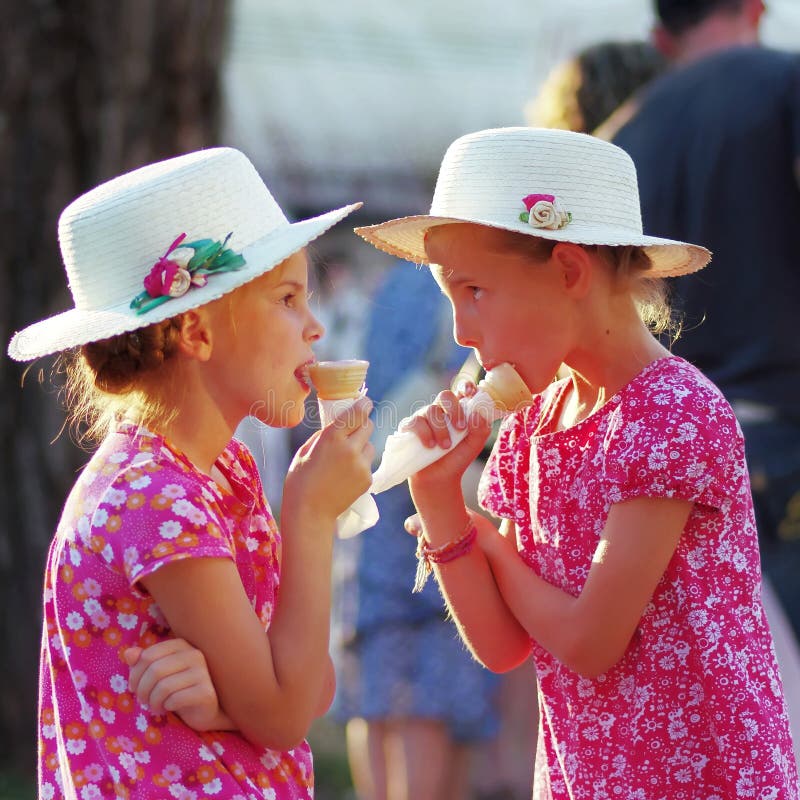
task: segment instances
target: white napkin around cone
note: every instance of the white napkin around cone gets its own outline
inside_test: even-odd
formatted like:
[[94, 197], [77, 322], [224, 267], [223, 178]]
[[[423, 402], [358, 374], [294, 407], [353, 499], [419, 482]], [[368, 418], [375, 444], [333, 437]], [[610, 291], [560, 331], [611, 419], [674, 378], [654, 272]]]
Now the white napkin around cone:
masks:
[[[388, 490], [438, 460], [451, 450], [465, 438], [469, 429], [458, 430], [454, 428], [448, 418], [447, 427], [450, 435], [451, 447], [445, 448], [438, 446], [429, 448], [424, 446], [417, 435], [411, 431], [398, 431], [390, 435], [387, 439], [380, 465], [373, 475], [373, 480], [370, 491], [375, 494]], [[479, 389], [473, 396], [461, 398], [460, 403], [464, 412], [468, 418], [474, 414], [479, 414], [491, 422], [503, 416], [492, 397], [484, 389]]]
[[[375, 525], [379, 519], [379, 513], [377, 505], [371, 494], [367, 492], [359, 497], [356, 501], [337, 518], [336, 533], [341, 538], [350, 538]], [[366, 394], [365, 388], [355, 397], [330, 400], [317, 397], [322, 427], [326, 426], [338, 416], [354, 405], [360, 398]]]

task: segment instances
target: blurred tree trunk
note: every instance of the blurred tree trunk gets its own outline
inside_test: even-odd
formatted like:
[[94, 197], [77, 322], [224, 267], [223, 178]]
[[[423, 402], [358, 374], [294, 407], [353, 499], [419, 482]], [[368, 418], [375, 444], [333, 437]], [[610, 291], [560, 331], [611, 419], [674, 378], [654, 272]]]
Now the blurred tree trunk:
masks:
[[[71, 199], [104, 179], [146, 163], [216, 143], [219, 106], [219, 70], [226, 39], [229, 0], [27, 0], [0, 3], [0, 245], [0, 328], [3, 350], [15, 329], [71, 306], [57, 244], [56, 231], [58, 213]], [[88, 456], [73, 445], [67, 433], [58, 438], [62, 417], [55, 390], [43, 391], [36, 378], [43, 373], [48, 387], [52, 358], [35, 363], [21, 389], [23, 367], [4, 357], [0, 363], [0, 698], [0, 764], [33, 771], [36, 737], [35, 719], [42, 574], [46, 551], [70, 485]]]

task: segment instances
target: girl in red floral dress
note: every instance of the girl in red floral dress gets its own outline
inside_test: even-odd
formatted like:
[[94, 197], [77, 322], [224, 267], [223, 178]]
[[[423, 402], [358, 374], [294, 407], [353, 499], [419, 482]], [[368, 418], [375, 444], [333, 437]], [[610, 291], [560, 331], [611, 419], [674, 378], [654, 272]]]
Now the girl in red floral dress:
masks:
[[219, 147], [151, 165], [106, 183], [74, 201], [61, 215], [58, 234], [76, 308], [27, 327], [12, 339], [9, 354], [22, 361], [69, 349], [69, 391], [76, 417], [87, 410], [104, 439], [72, 489], [50, 550], [45, 577], [39, 713], [39, 796], [42, 800], [114, 798], [204, 798], [294, 800], [313, 796], [312, 759], [305, 736], [312, 721], [330, 706], [334, 683], [328, 648], [332, 543], [336, 517], [370, 485], [369, 400], [310, 438], [297, 454], [285, 483], [280, 533], [267, 505], [253, 459], [232, 432], [248, 413], [275, 427], [299, 424], [309, 390], [307, 367], [323, 329], [308, 308], [305, 245], [355, 208], [348, 207], [290, 225], [245, 155]]
[[[514, 128], [478, 132], [455, 141], [444, 157], [430, 213], [357, 230], [368, 241], [399, 256], [426, 264], [453, 306], [457, 342], [474, 349], [486, 369], [511, 362], [532, 393], [532, 402], [505, 418], [478, 493], [484, 507], [502, 520], [499, 529], [465, 506], [459, 479], [490, 431], [482, 417], [468, 418], [454, 393], [446, 392], [407, 424], [426, 445], [450, 446], [450, 425], [469, 433], [451, 452], [409, 480], [418, 514], [407, 526], [418, 535], [421, 566], [434, 572], [465, 643], [490, 670], [508, 671], [532, 654], [539, 678], [540, 730], [534, 789], [535, 799], [722, 800], [733, 798], [798, 798], [797, 772], [780, 680], [761, 600], [759, 556], [741, 431], [727, 401], [695, 367], [669, 353], [652, 334], [669, 324], [661, 278], [698, 271], [710, 258], [702, 247], [643, 235], [634, 167], [623, 150], [591, 137], [563, 131]], [[553, 381], [563, 364], [567, 377]]]

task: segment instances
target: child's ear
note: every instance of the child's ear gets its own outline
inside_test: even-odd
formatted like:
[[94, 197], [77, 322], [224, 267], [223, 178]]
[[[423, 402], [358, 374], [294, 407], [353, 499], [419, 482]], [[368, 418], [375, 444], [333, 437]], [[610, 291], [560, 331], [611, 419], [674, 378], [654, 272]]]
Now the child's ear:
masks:
[[206, 361], [210, 358], [213, 340], [208, 315], [203, 308], [186, 311], [182, 313], [178, 338], [178, 348], [184, 356], [200, 361]]
[[678, 44], [676, 39], [664, 26], [657, 24], [652, 31], [652, 41], [657, 50], [669, 61], [674, 60], [678, 53]]
[[590, 286], [593, 268], [593, 262], [588, 252], [582, 246], [571, 243], [557, 243], [552, 252], [552, 259], [559, 271], [562, 288], [573, 297], [579, 298], [585, 296]]

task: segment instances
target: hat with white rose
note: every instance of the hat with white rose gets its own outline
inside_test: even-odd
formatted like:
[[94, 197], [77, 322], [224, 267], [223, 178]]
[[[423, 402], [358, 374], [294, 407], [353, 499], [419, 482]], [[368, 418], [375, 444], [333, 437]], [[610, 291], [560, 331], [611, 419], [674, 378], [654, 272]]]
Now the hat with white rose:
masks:
[[309, 219], [290, 223], [247, 156], [233, 148], [212, 148], [151, 164], [106, 182], [71, 202], [59, 218], [59, 243], [75, 308], [37, 322], [14, 335], [7, 351], [13, 359], [25, 361], [145, 327], [217, 299], [271, 270], [362, 205], [358, 202]]
[[356, 228], [356, 233], [381, 250], [420, 264], [428, 264], [424, 244], [425, 232], [436, 226], [465, 221], [551, 240], [590, 245], [641, 246], [653, 263], [648, 275], [666, 277], [691, 273], [707, 265], [711, 255], [705, 247], [643, 234], [636, 170], [631, 158], [619, 147], [589, 135], [554, 129], [512, 127], [486, 130], [460, 137], [445, 151], [429, 214], [394, 219], [375, 225]]

